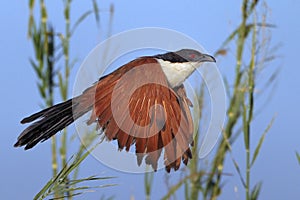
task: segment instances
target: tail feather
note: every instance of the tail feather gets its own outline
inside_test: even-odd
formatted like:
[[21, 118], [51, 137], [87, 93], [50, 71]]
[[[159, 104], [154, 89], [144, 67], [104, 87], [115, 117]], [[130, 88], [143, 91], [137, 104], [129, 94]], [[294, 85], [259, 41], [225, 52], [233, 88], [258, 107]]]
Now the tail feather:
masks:
[[21, 120], [22, 125], [23, 124], [27, 123], [32, 122], [39, 118], [44, 117], [51, 115], [53, 115], [65, 108], [70, 106], [69, 104], [71, 100], [72, 103], [71, 99], [69, 100], [55, 105], [47, 108], [28, 117], [25, 117], [25, 118]]
[[91, 106], [83, 108], [80, 104], [80, 96], [75, 98], [52, 106], [32, 115], [21, 120], [21, 123], [25, 123], [34, 122], [22, 132], [18, 138], [17, 142], [13, 145], [16, 147], [25, 146], [25, 150], [29, 149], [36, 145], [37, 143], [42, 142], [48, 139], [72, 123], [91, 109]]

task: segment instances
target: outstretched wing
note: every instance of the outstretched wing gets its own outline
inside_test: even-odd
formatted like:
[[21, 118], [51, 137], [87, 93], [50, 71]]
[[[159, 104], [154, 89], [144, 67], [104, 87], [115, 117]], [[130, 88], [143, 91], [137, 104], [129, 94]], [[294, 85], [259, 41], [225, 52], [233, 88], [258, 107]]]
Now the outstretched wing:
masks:
[[160, 66], [154, 58], [143, 57], [135, 60], [119, 68], [114, 75], [111, 74], [104, 77], [98, 82], [95, 90], [93, 111], [88, 123], [97, 122], [104, 131], [105, 135], [108, 140], [117, 140], [119, 148], [129, 150], [132, 145], [135, 145], [138, 164], [141, 164], [144, 155], [146, 163], [151, 165], [156, 171], [157, 167], [157, 163], [163, 149], [165, 149], [164, 156], [164, 163], [168, 172], [172, 169], [177, 170], [180, 166], [181, 158], [186, 165], [192, 155], [190, 149], [193, 139], [193, 123], [189, 107], [191, 104], [186, 95], [183, 84], [175, 88], [170, 88], [167, 80]]

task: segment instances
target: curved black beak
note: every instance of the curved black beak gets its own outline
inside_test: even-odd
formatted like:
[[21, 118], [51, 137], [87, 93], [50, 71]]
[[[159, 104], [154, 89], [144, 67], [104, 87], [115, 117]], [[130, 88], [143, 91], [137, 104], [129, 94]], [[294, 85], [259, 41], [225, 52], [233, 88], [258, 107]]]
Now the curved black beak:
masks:
[[200, 62], [216, 62], [216, 60], [213, 56], [206, 54], [202, 54], [202, 56], [200, 56], [199, 61]]

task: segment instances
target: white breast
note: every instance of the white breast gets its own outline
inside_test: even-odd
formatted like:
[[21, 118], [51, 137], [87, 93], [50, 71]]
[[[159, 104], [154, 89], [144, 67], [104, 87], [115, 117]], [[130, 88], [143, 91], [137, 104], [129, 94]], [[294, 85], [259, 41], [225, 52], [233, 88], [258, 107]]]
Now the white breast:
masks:
[[166, 76], [169, 83], [171, 87], [175, 87], [183, 83], [195, 70], [200, 64], [196, 62], [176, 63], [171, 63], [171, 62], [160, 59], [157, 59], [157, 60], [160, 64], [164, 73]]

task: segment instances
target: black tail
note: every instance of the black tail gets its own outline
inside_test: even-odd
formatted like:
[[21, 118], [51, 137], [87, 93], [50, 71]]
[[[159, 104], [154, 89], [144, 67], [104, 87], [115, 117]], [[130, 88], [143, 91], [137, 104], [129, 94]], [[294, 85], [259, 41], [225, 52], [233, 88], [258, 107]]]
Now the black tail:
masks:
[[[76, 112], [76, 115], [73, 114], [73, 109], [77, 107], [79, 103], [77, 103], [71, 99], [70, 100], [60, 103], [45, 109], [28, 117], [24, 118], [21, 122], [22, 124], [31, 122], [39, 120], [33, 123], [22, 132], [18, 138], [18, 141], [14, 145], [14, 147], [18, 147], [26, 145], [25, 150], [29, 149], [36, 145], [37, 143], [42, 142], [48, 139], [59, 131], [63, 129], [72, 123], [78, 118], [84, 114], [90, 109], [84, 109], [83, 112]], [[80, 97], [74, 98], [76, 99]]]

